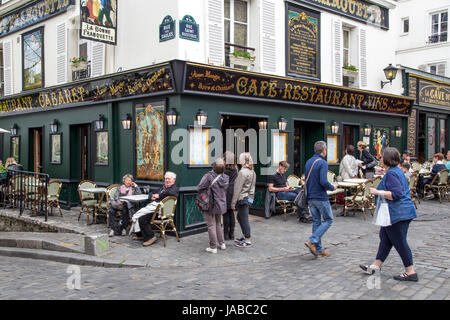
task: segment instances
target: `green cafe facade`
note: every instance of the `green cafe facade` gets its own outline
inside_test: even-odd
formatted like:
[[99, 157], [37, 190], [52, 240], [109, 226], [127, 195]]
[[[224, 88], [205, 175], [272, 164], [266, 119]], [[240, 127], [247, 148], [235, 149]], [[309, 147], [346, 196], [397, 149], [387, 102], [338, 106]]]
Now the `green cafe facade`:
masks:
[[[227, 148], [237, 153], [256, 150], [257, 191], [251, 213], [263, 215], [267, 176], [275, 171], [280, 160], [287, 160], [291, 165], [287, 174], [303, 175], [306, 160], [313, 155], [313, 144], [319, 140], [327, 141], [329, 169], [337, 173], [346, 146], [361, 140], [368, 142], [373, 154], [379, 154], [382, 147], [393, 146], [401, 150], [406, 147], [406, 128], [414, 99], [404, 96], [396, 96], [269, 75], [174, 60], [166, 63], [55, 87], [46, 88], [0, 99], [0, 127], [11, 130], [11, 134], [0, 134], [0, 153], [2, 161], [12, 156], [29, 171], [47, 173], [52, 178], [61, 180], [64, 184], [59, 200], [66, 208], [79, 205], [77, 187], [80, 181], [88, 178], [101, 187], [120, 182], [124, 174], [131, 173], [139, 185], [155, 189], [162, 185], [164, 172], [171, 171], [176, 173], [180, 194], [177, 207], [176, 224], [181, 236], [206, 230], [203, 214], [195, 207], [196, 184], [211, 167], [213, 160]], [[248, 133], [256, 133], [256, 139]]]

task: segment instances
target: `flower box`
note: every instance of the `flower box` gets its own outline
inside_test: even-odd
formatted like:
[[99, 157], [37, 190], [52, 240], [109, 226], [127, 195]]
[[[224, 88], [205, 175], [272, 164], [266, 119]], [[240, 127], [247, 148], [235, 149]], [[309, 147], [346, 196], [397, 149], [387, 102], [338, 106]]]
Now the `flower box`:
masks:
[[343, 76], [346, 76], [352, 78], [357, 78], [359, 73], [358, 71], [349, 70], [349, 69], [344, 68], [342, 69], [343, 71]]
[[255, 61], [247, 58], [241, 57], [237, 57], [231, 54], [232, 55], [229, 55], [230, 60], [230, 64], [242, 66], [247, 67], [249, 70], [254, 67], [255, 63]]
[[86, 70], [88, 65], [87, 61], [80, 61], [82, 62], [72, 63], [71, 65], [72, 71], [77, 71]]

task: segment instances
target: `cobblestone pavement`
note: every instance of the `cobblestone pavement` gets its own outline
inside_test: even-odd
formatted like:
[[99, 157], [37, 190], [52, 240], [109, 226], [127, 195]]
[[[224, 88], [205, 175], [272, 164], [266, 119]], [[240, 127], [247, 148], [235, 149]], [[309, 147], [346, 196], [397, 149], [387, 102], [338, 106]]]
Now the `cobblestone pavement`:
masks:
[[[394, 249], [385, 263], [380, 277], [370, 277], [362, 273], [357, 265], [373, 261], [378, 245], [378, 228], [371, 224], [370, 214], [363, 220], [359, 212], [354, 216], [338, 217], [323, 239], [323, 246], [332, 253], [331, 257], [314, 259], [303, 243], [310, 235], [311, 225], [300, 224], [290, 215], [285, 223], [280, 215], [267, 219], [251, 216], [253, 247], [243, 249], [233, 246], [232, 242], [227, 242], [227, 249], [214, 255], [204, 252], [208, 242], [207, 233], [184, 237], [179, 244], [174, 237], [170, 237], [165, 249], [160, 240], [149, 248], [144, 248], [137, 242], [132, 241], [127, 237], [114, 237], [112, 241], [113, 250], [110, 257], [145, 261], [149, 263], [150, 268], [116, 269], [81, 266], [76, 267], [54, 262], [6, 257], [0, 257], [0, 299], [206, 299], [272, 299], [279, 300], [302, 299], [389, 299], [450, 299], [450, 232], [450, 203], [433, 200], [419, 204], [418, 217], [411, 225], [408, 238], [419, 277], [419, 283], [404, 283], [393, 280], [392, 276], [403, 272], [402, 261]], [[68, 289], [67, 282], [75, 268], [80, 268], [80, 289]]]

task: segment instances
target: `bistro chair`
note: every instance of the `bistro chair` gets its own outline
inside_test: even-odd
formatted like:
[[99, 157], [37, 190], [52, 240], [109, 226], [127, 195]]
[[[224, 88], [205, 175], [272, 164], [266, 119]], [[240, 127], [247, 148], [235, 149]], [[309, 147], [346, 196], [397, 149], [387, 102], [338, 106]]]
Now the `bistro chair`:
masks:
[[301, 181], [299, 177], [295, 175], [289, 175], [287, 178], [287, 182], [289, 186], [289, 187], [298, 188], [300, 185]]
[[356, 210], [361, 210], [363, 215], [364, 220], [366, 220], [365, 209], [371, 210], [372, 216], [374, 207], [371, 203], [370, 190], [369, 190], [372, 186], [372, 180], [370, 180], [365, 183], [360, 185], [357, 190], [355, 194], [350, 196], [346, 196], [344, 199], [344, 216], [346, 216], [347, 210], [348, 208], [352, 208], [355, 216]]
[[44, 204], [43, 189], [42, 191], [43, 183], [39, 177], [30, 175], [24, 179], [24, 187], [23, 185], [25, 205], [29, 208], [31, 208], [32, 214], [38, 215], [37, 214], [40, 205]]
[[[439, 198], [440, 203], [442, 203], [442, 195], [441, 195], [444, 191], [444, 193], [447, 197], [448, 201], [450, 201], [450, 197], [447, 189], [448, 187], [448, 181], [449, 171], [448, 169], [444, 169], [439, 172], [434, 177], [430, 184], [425, 184], [424, 189], [424, 197], [428, 190], [430, 190], [433, 192], [437, 191]], [[434, 183], [438, 181], [436, 184]]]
[[420, 171], [420, 170], [422, 167], [420, 163], [416, 161], [413, 161], [411, 165], [413, 170], [416, 171]]
[[[331, 203], [331, 199], [334, 203], [335, 207], [336, 210], [337, 208], [337, 195], [340, 193], [344, 193], [346, 189], [338, 188], [335, 190], [331, 191], [327, 190], [327, 194], [329, 197]], [[327, 173], [327, 178], [329, 183], [334, 184], [336, 183], [336, 176], [333, 172], [328, 170]]]
[[78, 187], [78, 191], [81, 203], [81, 208], [79, 212], [79, 214], [78, 221], [79, 221], [82, 214], [83, 213], [85, 213], [87, 217], [87, 222], [89, 225], [89, 215], [92, 213], [94, 216], [95, 205], [97, 204], [97, 200], [95, 198], [95, 194], [93, 193], [80, 191], [81, 188], [96, 188], [97, 186], [95, 183], [89, 180], [84, 180], [79, 183]]
[[[109, 219], [110, 201], [114, 196], [116, 192], [117, 192], [120, 185], [118, 184], [112, 184], [106, 188], [106, 192], [102, 194], [100, 199], [98, 203], [95, 206], [95, 215], [99, 215], [99, 212], [103, 212], [106, 214], [107, 226], [107, 227], [111, 226], [109, 224]], [[116, 218], [117, 213], [121, 211], [117, 209], [115, 217]]]
[[56, 179], [53, 179], [48, 182], [47, 197], [48, 207], [51, 208], [51, 214], [53, 211], [53, 207], [57, 207], [60, 213], [61, 217], [63, 216], [60, 206], [59, 202], [59, 198], [62, 187], [62, 183], [61, 181]]
[[419, 202], [420, 205], [420, 197], [419, 197], [416, 189], [418, 181], [418, 177], [419, 177], [417, 173], [413, 173], [409, 178], [409, 182], [410, 195], [412, 200], [414, 204], [416, 209], [418, 208], [415, 200], [417, 199]]
[[[156, 232], [160, 233], [163, 239], [164, 247], [166, 247], [166, 241], [165, 232], [175, 232], [176, 238], [179, 243], [180, 239], [174, 223], [174, 218], [176, 210], [177, 198], [173, 196], [168, 196], [163, 199], [158, 205], [153, 214], [150, 224], [157, 228]], [[167, 229], [168, 226], [171, 229]]]

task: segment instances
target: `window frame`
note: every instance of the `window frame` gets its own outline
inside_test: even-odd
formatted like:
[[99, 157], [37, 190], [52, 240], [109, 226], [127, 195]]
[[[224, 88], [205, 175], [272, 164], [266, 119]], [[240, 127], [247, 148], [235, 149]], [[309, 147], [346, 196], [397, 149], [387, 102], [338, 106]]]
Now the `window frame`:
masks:
[[[446, 76], [447, 72], [447, 63], [444, 61], [440, 61], [442, 62], [431, 63], [427, 65], [427, 71], [430, 73], [441, 76]], [[440, 74], [438, 73], [439, 67], [439, 65], [444, 65], [444, 74]], [[436, 72], [434, 74], [431, 70], [432, 67], [434, 67], [436, 68]]]
[[[224, 10], [224, 14], [223, 18], [224, 22], [224, 43], [228, 42], [226, 38], [226, 21], [229, 21], [230, 29], [230, 33], [229, 31], [230, 36], [229, 43], [233, 44], [237, 44], [235, 43], [234, 34], [234, 25], [235, 23], [243, 25], [246, 25], [246, 44], [242, 46], [248, 47], [249, 45], [249, 39], [250, 31], [249, 33], [250, 17], [250, 1], [248, 0], [239, 0], [247, 3], [247, 22], [236, 21], [234, 15], [234, 8], [235, 0], [229, 0], [230, 6], [230, 14], [229, 18], [225, 17], [225, 8]], [[226, 46], [224, 46], [224, 54], [226, 57], [227, 53], [226, 50]], [[230, 53], [232, 52], [230, 47]], [[231, 68], [231, 64], [230, 62], [230, 66]]]
[[[410, 21], [409, 17], [405, 17], [401, 19], [401, 31], [402, 29], [401, 35], [407, 35], [409, 34], [410, 26]], [[405, 31], [405, 21], [408, 21], [408, 31]]]
[[[449, 17], [448, 19], [449, 10], [447, 9], [446, 9], [438, 11], [432, 12], [429, 13], [429, 34], [430, 40], [429, 38], [429, 43], [434, 44], [444, 42], [448, 42], [449, 38], [448, 36], [449, 34], [448, 25], [449, 27]], [[442, 29], [441, 31], [442, 23], [441, 16], [443, 13], [447, 13], [447, 30], [446, 32], [447, 38], [445, 41], [441, 41]], [[434, 14], [438, 16], [438, 24], [437, 22], [438, 27], [438, 31], [437, 33], [433, 33], [433, 18]], [[437, 41], [431, 41], [432, 36], [438, 36]]]

